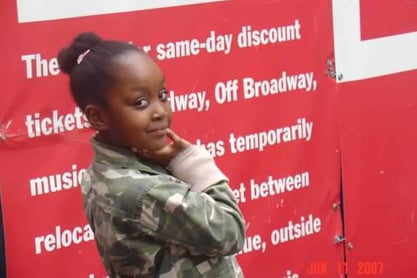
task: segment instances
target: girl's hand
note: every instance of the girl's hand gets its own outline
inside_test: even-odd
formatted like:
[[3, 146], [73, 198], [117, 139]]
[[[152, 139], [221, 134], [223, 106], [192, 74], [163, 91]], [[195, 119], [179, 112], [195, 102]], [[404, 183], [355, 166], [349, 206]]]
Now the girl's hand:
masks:
[[132, 148], [132, 151], [138, 154], [155, 162], [164, 166], [167, 166], [169, 163], [177, 154], [192, 144], [184, 139], [180, 137], [170, 129], [167, 129], [167, 136], [173, 141], [162, 148], [158, 150], [152, 151], [144, 149], [139, 150], [135, 148]]

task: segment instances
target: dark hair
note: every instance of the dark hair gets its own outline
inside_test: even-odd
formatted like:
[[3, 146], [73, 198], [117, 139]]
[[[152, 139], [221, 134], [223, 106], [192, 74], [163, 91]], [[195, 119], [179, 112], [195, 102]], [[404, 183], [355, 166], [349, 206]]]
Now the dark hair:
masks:
[[[87, 32], [79, 34], [74, 38], [69, 47], [60, 50], [58, 57], [58, 62], [60, 70], [70, 76], [70, 87], [72, 96], [77, 105], [83, 110], [87, 104], [93, 103], [106, 106], [106, 94], [115, 81], [111, 68], [114, 58], [129, 51], [136, 51], [143, 52], [143, 50], [132, 44], [125, 42], [109, 40], [103, 40], [95, 34], [90, 32]], [[83, 58], [79, 61], [80, 55], [82, 56], [85, 54]]]

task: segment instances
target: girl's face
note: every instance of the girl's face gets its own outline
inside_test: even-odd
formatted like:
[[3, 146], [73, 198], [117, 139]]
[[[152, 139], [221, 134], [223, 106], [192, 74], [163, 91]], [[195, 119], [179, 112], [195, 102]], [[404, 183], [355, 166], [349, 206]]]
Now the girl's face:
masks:
[[106, 127], [105, 132], [100, 131], [105, 138], [106, 142], [116, 146], [129, 148], [134, 147], [140, 149], [157, 150], [166, 145], [166, 129], [170, 127], [172, 114], [168, 99], [168, 93], [166, 89], [164, 77], [159, 67], [150, 57], [143, 53], [132, 51], [115, 59], [113, 71], [113, 75], [116, 80], [115, 85], [110, 89], [107, 100], [107, 106], [104, 112], [104, 120]]

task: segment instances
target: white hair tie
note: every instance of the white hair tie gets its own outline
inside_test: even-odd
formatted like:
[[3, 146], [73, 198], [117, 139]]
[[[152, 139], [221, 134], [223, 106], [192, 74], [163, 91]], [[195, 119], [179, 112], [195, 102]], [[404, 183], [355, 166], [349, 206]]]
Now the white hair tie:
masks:
[[79, 55], [77, 59], [77, 64], [80, 64], [84, 58], [90, 51], [90, 49], [87, 49], [87, 50]]

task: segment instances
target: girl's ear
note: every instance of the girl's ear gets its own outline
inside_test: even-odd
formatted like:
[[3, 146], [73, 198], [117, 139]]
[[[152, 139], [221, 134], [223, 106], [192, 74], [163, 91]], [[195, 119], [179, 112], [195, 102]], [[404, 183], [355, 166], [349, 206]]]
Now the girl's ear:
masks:
[[93, 128], [98, 131], [102, 131], [106, 129], [107, 129], [107, 127], [106, 123], [104, 119], [105, 119], [103, 111], [98, 106], [91, 104], [90, 104], [85, 107], [84, 112], [92, 128]]

